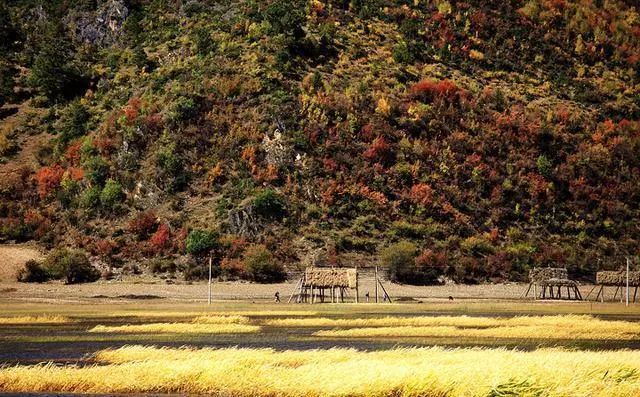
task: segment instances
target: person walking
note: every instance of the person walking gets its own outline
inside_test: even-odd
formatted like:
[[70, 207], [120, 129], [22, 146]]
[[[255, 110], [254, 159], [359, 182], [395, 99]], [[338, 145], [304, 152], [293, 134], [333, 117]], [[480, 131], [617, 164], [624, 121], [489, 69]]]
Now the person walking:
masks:
[[275, 303], [280, 303], [280, 296], [279, 291], [276, 291], [274, 297], [275, 297], [274, 300]]

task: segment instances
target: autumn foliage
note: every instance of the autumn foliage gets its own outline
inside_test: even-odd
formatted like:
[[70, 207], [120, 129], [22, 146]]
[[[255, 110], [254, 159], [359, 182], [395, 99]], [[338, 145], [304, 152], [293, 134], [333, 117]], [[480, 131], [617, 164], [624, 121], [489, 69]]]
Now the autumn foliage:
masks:
[[49, 167], [43, 167], [36, 173], [35, 178], [37, 183], [37, 187], [39, 196], [43, 199], [52, 194], [59, 186], [65, 171], [61, 166], [57, 164]]

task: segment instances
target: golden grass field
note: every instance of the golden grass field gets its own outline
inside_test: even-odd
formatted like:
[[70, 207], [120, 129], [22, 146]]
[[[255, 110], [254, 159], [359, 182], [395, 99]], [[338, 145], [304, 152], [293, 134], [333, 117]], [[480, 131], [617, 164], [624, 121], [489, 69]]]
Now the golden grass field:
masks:
[[0, 321], [0, 392], [180, 394], [204, 394], [222, 396], [428, 396], [449, 397], [548, 396], [552, 397], [621, 396], [640, 396], [640, 312], [637, 307], [626, 308], [610, 305], [487, 302], [473, 303], [406, 305], [315, 305], [312, 310], [302, 310], [309, 306], [235, 303], [217, 303], [209, 307], [200, 305], [124, 304], [102, 306], [7, 304]]
[[56, 315], [52, 316], [46, 315], [40, 315], [38, 316], [20, 316], [4, 317], [0, 317], [0, 325], [40, 324], [60, 324], [69, 323], [74, 321], [67, 317]]
[[448, 316], [403, 318], [384, 317], [386, 318], [333, 320], [320, 318], [316, 319], [290, 319], [274, 320], [266, 324], [281, 326], [285, 324], [289, 326], [321, 326], [344, 327], [361, 327], [356, 328], [324, 330], [316, 332], [316, 336], [335, 337], [437, 337], [496, 338], [535, 339], [545, 339], [632, 340], [640, 338], [640, 323], [621, 321], [607, 321], [584, 315], [562, 315], [560, 316], [521, 316], [510, 318], [497, 318], [460, 316], [456, 317]]
[[254, 333], [260, 330], [259, 326], [239, 324], [181, 323], [152, 323], [148, 324], [125, 325], [119, 326], [109, 326], [99, 325], [92, 328], [87, 332], [102, 333], [184, 333], [207, 334], [225, 334]]
[[5, 368], [0, 371], [0, 391], [55, 391], [90, 393], [194, 393], [224, 396], [498, 396], [638, 396], [640, 392], [640, 351], [607, 352], [586, 352], [557, 349], [542, 349], [531, 352], [477, 348], [447, 349], [439, 347], [397, 349], [369, 352], [346, 349], [299, 351], [276, 351], [272, 349], [168, 349], [138, 346], [129, 346], [118, 349], [99, 351], [94, 358], [102, 365], [86, 367], [45, 365]]

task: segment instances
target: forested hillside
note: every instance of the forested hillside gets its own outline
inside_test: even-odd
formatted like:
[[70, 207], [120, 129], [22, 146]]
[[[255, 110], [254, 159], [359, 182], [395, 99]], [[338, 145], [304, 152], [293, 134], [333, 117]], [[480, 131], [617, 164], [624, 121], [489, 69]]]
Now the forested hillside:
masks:
[[0, 0], [0, 240], [37, 240], [47, 247], [69, 246], [86, 251], [94, 262], [118, 270], [184, 271], [188, 279], [202, 275], [202, 257], [213, 249], [218, 274], [264, 281], [281, 277], [281, 268], [294, 269], [312, 262], [366, 266], [381, 260], [405, 264], [394, 276], [403, 282], [432, 283], [442, 275], [459, 282], [523, 279], [531, 266], [566, 265], [574, 275], [586, 275], [597, 268], [618, 268], [624, 255], [638, 253], [640, 238], [640, 15], [632, 0], [229, 0], [105, 0], [62, 1]]

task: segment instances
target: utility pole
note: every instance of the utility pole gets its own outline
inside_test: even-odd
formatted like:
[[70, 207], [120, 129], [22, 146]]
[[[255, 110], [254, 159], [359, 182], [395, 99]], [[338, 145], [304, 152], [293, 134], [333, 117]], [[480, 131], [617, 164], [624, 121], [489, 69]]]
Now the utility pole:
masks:
[[378, 288], [378, 267], [376, 264], [375, 269], [375, 302], [378, 303], [379, 301], [378, 295], [379, 297]]
[[630, 265], [629, 263], [630, 261], [628, 257], [626, 257], [626, 306], [629, 306], [629, 269]]
[[211, 305], [212, 299], [212, 254], [210, 254], [209, 261], [209, 268], [208, 287], [208, 305]]
[[356, 272], [355, 278], [356, 276], [355, 283], [355, 303], [359, 303], [359, 296], [358, 275], [358, 267], [356, 264], [355, 269], [355, 274]]

